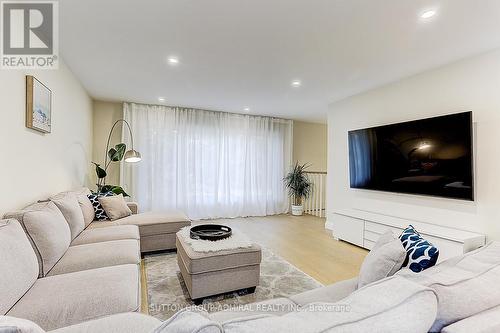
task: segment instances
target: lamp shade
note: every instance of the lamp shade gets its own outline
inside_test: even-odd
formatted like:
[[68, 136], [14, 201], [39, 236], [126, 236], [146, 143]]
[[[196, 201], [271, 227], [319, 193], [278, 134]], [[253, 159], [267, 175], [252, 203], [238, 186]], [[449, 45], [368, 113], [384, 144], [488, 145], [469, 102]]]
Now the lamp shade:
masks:
[[141, 161], [141, 155], [138, 151], [131, 149], [133, 150], [128, 150], [125, 154], [124, 158], [125, 162], [130, 163], [135, 163]]

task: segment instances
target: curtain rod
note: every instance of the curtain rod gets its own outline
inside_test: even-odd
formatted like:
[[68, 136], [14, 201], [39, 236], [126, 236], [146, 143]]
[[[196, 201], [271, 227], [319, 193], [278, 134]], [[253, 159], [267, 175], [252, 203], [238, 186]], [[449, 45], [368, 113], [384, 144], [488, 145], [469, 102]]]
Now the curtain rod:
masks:
[[259, 117], [273, 119], [278, 120], [293, 121], [292, 119], [282, 118], [270, 116], [258, 115], [253, 115], [233, 112], [216, 110], [202, 109], [194, 107], [175, 106], [167, 105], [139, 103], [133, 102], [123, 102], [123, 104], [138, 105], [157, 107], [171, 108], [175, 109], [179, 109], [208, 112], [221, 113], [243, 116], [255, 117]]

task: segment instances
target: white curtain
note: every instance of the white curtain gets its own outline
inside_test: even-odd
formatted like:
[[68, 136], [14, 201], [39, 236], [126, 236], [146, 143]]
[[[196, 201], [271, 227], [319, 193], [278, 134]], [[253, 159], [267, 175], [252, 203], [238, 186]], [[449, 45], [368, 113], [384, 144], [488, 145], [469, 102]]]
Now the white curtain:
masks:
[[[142, 154], [142, 161], [135, 164], [123, 163], [121, 171], [121, 183], [143, 210], [165, 210], [174, 208], [184, 211], [191, 219], [270, 215], [288, 212], [288, 201], [282, 180], [291, 163], [292, 122], [288, 120], [192, 109], [124, 103], [124, 119], [130, 123], [134, 138], [134, 148]], [[130, 140], [128, 130], [123, 128], [123, 140], [130, 148]]]

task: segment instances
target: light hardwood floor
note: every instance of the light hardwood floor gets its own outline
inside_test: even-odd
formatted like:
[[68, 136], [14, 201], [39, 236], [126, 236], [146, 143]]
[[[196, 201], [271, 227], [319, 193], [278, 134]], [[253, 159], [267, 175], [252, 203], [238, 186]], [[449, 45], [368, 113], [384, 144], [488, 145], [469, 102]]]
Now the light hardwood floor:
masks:
[[[367, 254], [366, 250], [344, 242], [334, 240], [331, 232], [324, 229], [325, 219], [307, 215], [299, 217], [287, 215], [278, 215], [274, 216], [211, 220], [210, 223], [226, 224], [243, 232], [250, 238], [283, 258], [318, 281], [326, 285], [357, 276], [362, 262]], [[142, 300], [141, 312], [148, 315], [148, 308], [147, 283], [144, 266], [144, 260], [141, 264]], [[192, 224], [208, 223], [206, 221], [200, 221]]]
[[240, 230], [256, 242], [266, 247], [292, 264], [325, 285], [354, 277], [358, 275], [361, 264], [367, 253], [366, 250], [344, 242], [334, 240], [331, 233], [324, 228], [325, 219], [307, 215], [299, 217], [287, 215], [278, 215], [274, 216], [211, 220], [211, 223], [225, 224]]

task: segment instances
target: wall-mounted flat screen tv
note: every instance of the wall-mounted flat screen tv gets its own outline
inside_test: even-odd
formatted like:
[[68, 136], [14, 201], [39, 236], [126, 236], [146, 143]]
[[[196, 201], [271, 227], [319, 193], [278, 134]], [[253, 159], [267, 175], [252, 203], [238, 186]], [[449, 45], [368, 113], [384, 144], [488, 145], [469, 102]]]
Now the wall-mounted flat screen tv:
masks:
[[364, 129], [348, 131], [349, 151], [350, 186], [352, 188], [435, 196], [468, 200], [474, 200], [472, 112], [455, 114]]

